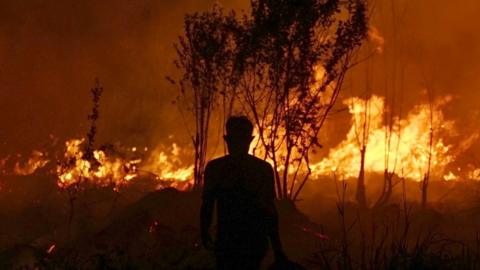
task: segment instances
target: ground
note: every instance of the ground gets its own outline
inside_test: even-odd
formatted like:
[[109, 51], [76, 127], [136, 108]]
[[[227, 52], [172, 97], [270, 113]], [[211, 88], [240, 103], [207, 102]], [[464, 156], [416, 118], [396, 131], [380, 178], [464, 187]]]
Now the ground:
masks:
[[[199, 226], [200, 192], [180, 192], [172, 188], [154, 191], [148, 179], [144, 179], [118, 192], [110, 188], [87, 187], [76, 194], [72, 209], [69, 204], [71, 197], [57, 188], [48, 174], [6, 179], [0, 200], [1, 236], [0, 268], [14, 268], [26, 265], [38, 265], [43, 269], [212, 269], [214, 260], [211, 253], [203, 249], [199, 243]], [[308, 269], [476, 269], [479, 262], [480, 241], [476, 231], [480, 223], [479, 208], [475, 207], [477, 184], [432, 184], [432, 205], [427, 209], [421, 209], [413, 200], [404, 205], [395, 193], [390, 204], [374, 209], [363, 209], [350, 200], [352, 191], [347, 188], [345, 201], [339, 200], [337, 190], [327, 180], [323, 182], [312, 182], [306, 189], [301, 201], [294, 203], [287, 201], [277, 201], [280, 219], [281, 237], [289, 258]], [[263, 264], [265, 270], [274, 261], [270, 252]], [[414, 189], [413, 182], [409, 188]]]

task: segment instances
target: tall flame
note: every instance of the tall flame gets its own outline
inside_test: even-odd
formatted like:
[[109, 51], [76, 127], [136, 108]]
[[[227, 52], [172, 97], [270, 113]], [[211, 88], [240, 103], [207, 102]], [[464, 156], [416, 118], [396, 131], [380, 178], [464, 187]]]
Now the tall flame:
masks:
[[[453, 121], [445, 120], [441, 108], [451, 98], [447, 97], [437, 101], [431, 106], [427, 104], [422, 104], [415, 107], [410, 111], [405, 119], [394, 119], [392, 130], [387, 137], [386, 135], [389, 129], [383, 123], [385, 108], [384, 98], [373, 96], [368, 101], [360, 98], [351, 98], [344, 101], [347, 106], [352, 117], [352, 126], [343, 141], [329, 152], [328, 157], [312, 165], [312, 176], [329, 175], [334, 172], [346, 178], [358, 176], [360, 169], [360, 148], [358, 138], [363, 123], [367, 120], [366, 142], [365, 171], [370, 172], [383, 173], [387, 167], [390, 172], [394, 170], [398, 174], [417, 181], [421, 180], [427, 169], [430, 155], [430, 132], [433, 131], [433, 137], [431, 153], [431, 171], [436, 173], [448, 180], [453, 180], [457, 178], [452, 172], [445, 173], [445, 167], [456, 159], [450, 152], [452, 146], [446, 144], [440, 135], [449, 134], [453, 127]], [[385, 156], [389, 155], [387, 164]]]
[[[341, 177], [348, 178], [358, 177], [361, 159], [360, 148], [362, 141], [366, 144], [365, 167], [366, 172], [383, 174], [386, 168], [389, 172], [420, 182], [427, 171], [429, 161], [433, 178], [448, 181], [467, 179], [480, 181], [480, 169], [470, 163], [465, 171], [459, 167], [453, 172], [447, 169], [461, 153], [467, 150], [480, 136], [480, 132], [475, 133], [453, 146], [444, 141], [454, 134], [454, 122], [445, 118], [441, 108], [450, 101], [450, 97], [439, 99], [431, 104], [421, 104], [416, 106], [402, 118], [391, 118], [392, 127], [384, 125], [386, 108], [384, 98], [374, 95], [367, 100], [356, 97], [347, 99], [343, 102], [348, 108], [351, 115], [351, 127], [343, 141], [329, 151], [328, 156], [317, 162], [311, 162], [311, 178], [330, 176], [333, 172]], [[85, 152], [85, 139], [66, 140], [63, 161], [59, 162], [55, 171], [59, 188], [75, 187], [83, 183], [104, 187], [112, 186], [116, 189], [130, 183], [142, 173], [148, 172], [158, 184], [157, 188], [173, 187], [184, 190], [192, 186], [194, 165], [184, 160], [193, 153], [187, 148], [181, 148], [175, 141], [169, 145], [159, 145], [151, 151], [147, 148], [129, 147], [128, 151], [136, 157], [128, 159], [122, 155], [112, 154], [104, 150], [93, 150], [88, 158]], [[48, 154], [36, 149], [26, 161], [13, 163], [12, 170], [7, 169], [11, 156], [0, 159], [0, 173], [6, 175], [12, 173], [18, 175], [31, 175], [52, 161]], [[258, 135], [252, 146], [258, 156], [265, 157], [265, 151], [258, 147]], [[322, 70], [318, 70], [319, 78], [323, 77]], [[430, 144], [431, 131], [433, 132], [431, 149]], [[306, 168], [302, 166], [301, 171], [306, 174]], [[283, 167], [279, 165], [278, 170], [283, 171]], [[362, 130], [367, 127], [366, 133]], [[369, 125], [363, 125], [366, 121]]]

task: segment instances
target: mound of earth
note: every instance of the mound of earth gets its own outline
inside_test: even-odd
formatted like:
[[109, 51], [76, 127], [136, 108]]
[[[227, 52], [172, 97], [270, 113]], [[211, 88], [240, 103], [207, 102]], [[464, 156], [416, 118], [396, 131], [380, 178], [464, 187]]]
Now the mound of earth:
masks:
[[[126, 207], [112, 219], [111, 223], [93, 235], [89, 237], [62, 249], [57, 250], [52, 260], [64, 266], [75, 266], [84, 269], [92, 268], [113, 269], [213, 269], [214, 261], [213, 254], [203, 249], [199, 243], [199, 218], [201, 199], [199, 192], [181, 192], [174, 189], [167, 189], [159, 191], [151, 192], [136, 202]], [[305, 267], [318, 247], [319, 241], [326, 241], [326, 237], [320, 233], [321, 229], [294, 207], [293, 203], [286, 201], [278, 201], [277, 208], [279, 213], [281, 236], [285, 250], [290, 259]], [[265, 270], [273, 261], [271, 252], [264, 261]]]

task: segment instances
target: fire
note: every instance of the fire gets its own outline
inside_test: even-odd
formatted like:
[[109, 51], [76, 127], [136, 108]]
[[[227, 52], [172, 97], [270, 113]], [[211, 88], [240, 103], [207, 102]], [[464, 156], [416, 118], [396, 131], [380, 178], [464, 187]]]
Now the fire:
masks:
[[480, 181], [480, 168], [476, 168], [478, 169], [475, 169], [469, 172], [467, 176], [468, 176], [468, 179], [479, 181]]
[[443, 179], [446, 181], [451, 181], [458, 180], [459, 177], [452, 172], [450, 171], [449, 173], [443, 176]]
[[[87, 140], [83, 139], [71, 139], [66, 141], [62, 160], [57, 161], [56, 170], [47, 171], [53, 173], [57, 179], [58, 188], [65, 189], [71, 187], [78, 187], [83, 184], [102, 187], [112, 186], [116, 191], [120, 187], [129, 184], [142, 173], [148, 173], [158, 184], [158, 189], [172, 187], [183, 190], [187, 189], [192, 185], [193, 177], [193, 165], [183, 163], [183, 158], [192, 154], [174, 143], [169, 146], [160, 145], [150, 152], [148, 147], [121, 147], [123, 155], [111, 154], [105, 150], [94, 149], [89, 158], [84, 147]], [[0, 159], [0, 173], [4, 175], [12, 174], [17, 175], [31, 175], [51, 162], [47, 153], [35, 150], [26, 162], [16, 161], [14, 167], [9, 169], [7, 165], [11, 158], [10, 156]], [[134, 158], [128, 158], [124, 156], [134, 156]]]
[[[449, 97], [439, 99], [431, 105], [427, 104], [416, 105], [403, 119], [397, 118], [392, 120], [393, 125], [391, 131], [384, 123], [384, 115], [386, 108], [384, 98], [374, 95], [367, 100], [355, 97], [347, 99], [343, 102], [348, 108], [352, 118], [352, 126], [343, 141], [329, 151], [328, 156], [317, 162], [311, 162], [311, 178], [330, 176], [334, 171], [339, 177], [350, 178], [358, 177], [360, 166], [360, 141], [363, 125], [367, 116], [368, 128], [366, 144], [365, 172], [383, 174], [385, 169], [400, 176], [420, 182], [427, 170], [430, 153], [430, 130], [433, 129], [433, 142], [431, 152], [431, 170], [433, 178], [448, 181], [456, 181], [463, 178], [480, 181], [480, 169], [472, 165], [468, 169], [463, 171], [459, 168], [452, 171], [449, 167], [461, 152], [469, 148], [479, 137], [478, 132], [455, 146], [446, 143], [445, 139], [454, 135], [454, 122], [445, 118], [441, 108], [450, 101]], [[58, 162], [55, 173], [58, 187], [62, 189], [77, 186], [84, 183], [102, 187], [112, 186], [115, 190], [129, 184], [142, 174], [153, 176], [152, 180], [157, 182], [157, 189], [169, 187], [185, 190], [192, 186], [194, 165], [184, 161], [193, 154], [188, 148], [181, 148], [175, 141], [168, 145], [160, 144], [151, 150], [146, 147], [124, 147], [125, 155], [116, 155], [104, 150], [94, 149], [90, 156], [85, 153], [85, 139], [71, 139], [66, 141], [62, 161]], [[13, 173], [19, 175], [31, 175], [52, 161], [47, 153], [35, 150], [27, 161], [14, 163]], [[259, 136], [256, 136], [252, 146], [256, 156], [265, 157], [265, 152], [259, 145]], [[10, 157], [0, 159], [0, 170], [6, 175], [6, 164]], [[322, 70], [318, 70], [319, 78], [323, 78]], [[281, 171], [284, 169], [281, 164], [276, 168]], [[306, 172], [306, 168], [302, 166], [301, 171]], [[135, 156], [128, 159], [124, 156]], [[385, 158], [387, 153], [389, 158]]]
[[[287, 148], [286, 137], [287, 131], [283, 125], [276, 126], [276, 134], [272, 134], [272, 128], [269, 124], [273, 122], [273, 116], [271, 113], [264, 116], [264, 118], [261, 122], [260, 126], [263, 126], [263, 136], [266, 140], [267, 144], [271, 144], [270, 139], [274, 137], [274, 145], [276, 160], [284, 160], [287, 155]], [[323, 93], [316, 99], [325, 109], [330, 103], [334, 95], [337, 84], [335, 81], [330, 82], [326, 84], [327, 76], [327, 72], [324, 66], [320, 65], [316, 65], [314, 68], [315, 77], [313, 82], [311, 85], [311, 89], [317, 89], [313, 92], [319, 91], [324, 85], [324, 90], [320, 91]], [[255, 127], [253, 132], [254, 138], [251, 144], [250, 154], [263, 158], [273, 166], [272, 153], [267, 153], [259, 132], [259, 127]], [[292, 163], [288, 167], [289, 171], [289, 175], [295, 174], [296, 166], [300, 167], [299, 171], [302, 172], [306, 169], [304, 165], [303, 158], [295, 150], [290, 153]], [[291, 107], [294, 107], [299, 101], [297, 97], [292, 97], [287, 101]], [[277, 169], [279, 172], [285, 170], [285, 165], [281, 162], [277, 162]], [[304, 129], [309, 131], [309, 127], [305, 126]], [[314, 136], [311, 132], [308, 136]], [[297, 163], [294, 166], [293, 163]], [[312, 96], [317, 96], [316, 94]]]
[[22, 165], [20, 162], [16, 162], [15, 165], [14, 169], [14, 173], [18, 175], [28, 175], [32, 174], [39, 169], [43, 167], [51, 161], [47, 159], [46, 154], [40, 151], [36, 150], [34, 150], [29, 158], [26, 163]]
[[[445, 120], [441, 108], [450, 98], [441, 99], [432, 104], [432, 118], [430, 118], [430, 104], [419, 104], [410, 111], [405, 119], [395, 119], [389, 142], [386, 134], [388, 127], [383, 124], [385, 108], [384, 98], [373, 96], [368, 101], [360, 98], [351, 98], [344, 101], [347, 106], [352, 117], [352, 126], [344, 140], [334, 148], [330, 150], [328, 157], [312, 165], [312, 177], [329, 175], [333, 172], [346, 178], [357, 177], [360, 169], [360, 153], [359, 136], [363, 136], [362, 129], [366, 114], [368, 126], [366, 145], [365, 168], [366, 172], [384, 173], [386, 166], [390, 172], [394, 171], [399, 175], [419, 182], [426, 172], [428, 166], [430, 142], [430, 128], [434, 131], [431, 155], [431, 171], [446, 180], [454, 180], [459, 178], [451, 172], [444, 174], [447, 166], [454, 161], [455, 157], [451, 152], [452, 145], [446, 144], [442, 136], [450, 134], [454, 125], [453, 121]], [[385, 154], [389, 155], [388, 164], [386, 164]], [[386, 152], [389, 143], [391, 151]], [[433, 119], [432, 124], [429, 119]]]
[[[173, 187], [184, 190], [189, 187], [193, 178], [193, 165], [183, 166], [181, 156], [185, 150], [181, 148], [174, 142], [169, 148], [161, 145], [152, 151], [145, 160], [141, 158], [130, 160], [114, 157], [107, 156], [106, 152], [101, 150], [93, 150], [93, 160], [87, 160], [82, 146], [85, 141], [84, 139], [74, 139], [66, 142], [66, 150], [64, 156], [65, 162], [57, 167], [58, 183], [59, 187], [64, 188], [86, 182], [99, 186], [106, 186], [113, 185], [116, 189], [122, 186], [129, 184], [133, 179], [138, 177], [140, 173], [145, 172], [155, 176], [155, 180], [158, 181], [158, 188]], [[139, 152], [139, 147], [132, 147], [128, 150], [133, 153]], [[148, 148], [143, 148], [144, 152], [148, 152]]]
[[65, 142], [66, 150], [64, 156], [64, 162], [57, 166], [58, 184], [59, 188], [67, 188], [71, 186], [80, 184], [83, 182], [90, 182], [95, 185], [100, 186], [107, 186], [112, 185], [116, 188], [126, 184], [131, 180], [137, 176], [137, 165], [142, 161], [139, 159], [129, 161], [116, 157], [108, 157], [104, 151], [100, 150], [94, 150], [92, 159], [88, 160], [82, 147], [85, 139], [73, 139]]
[[179, 147], [175, 142], [171, 146], [167, 147], [161, 145], [154, 149], [147, 160], [142, 166], [142, 170], [145, 170], [155, 174], [158, 180], [163, 181], [161, 185], [165, 186], [167, 182], [171, 182], [169, 186], [181, 189], [192, 184], [193, 180], [193, 165], [185, 165], [182, 161], [182, 157], [189, 154], [186, 150]]
[[[343, 178], [355, 178], [359, 175], [361, 159], [360, 150], [365, 120], [367, 121], [365, 136], [366, 140], [365, 172], [384, 174], [386, 167], [389, 172], [393, 172], [400, 176], [416, 181], [421, 181], [427, 171], [430, 156], [430, 170], [435, 178], [447, 181], [457, 181], [460, 177], [451, 171], [447, 171], [448, 166], [454, 162], [457, 155], [470, 146], [471, 142], [462, 146], [463, 150], [455, 149], [444, 140], [455, 135], [454, 122], [445, 118], [441, 108], [452, 99], [448, 96], [437, 100], [432, 104], [421, 104], [416, 106], [402, 119], [397, 117], [392, 120], [392, 129], [385, 125], [385, 113], [386, 109], [384, 97], [374, 95], [367, 100], [356, 97], [346, 99], [343, 103], [347, 106], [352, 117], [351, 127], [343, 141], [329, 151], [328, 156], [319, 161], [310, 163], [311, 177], [315, 179], [324, 176], [330, 176], [334, 173]], [[265, 155], [265, 151], [259, 145], [258, 131], [253, 142], [253, 153], [262, 157]], [[430, 139], [431, 129], [433, 133], [432, 149], [430, 155]], [[283, 148], [279, 147], [278, 157], [284, 155]], [[283, 171], [284, 169], [281, 164], [276, 170]], [[470, 179], [475, 179], [475, 175], [472, 170]], [[305, 165], [300, 171], [306, 173]], [[479, 179], [480, 169], [476, 174]], [[271, 159], [266, 158], [268, 162], [272, 163]], [[288, 171], [293, 174], [295, 170]], [[323, 76], [318, 72], [320, 78]]]

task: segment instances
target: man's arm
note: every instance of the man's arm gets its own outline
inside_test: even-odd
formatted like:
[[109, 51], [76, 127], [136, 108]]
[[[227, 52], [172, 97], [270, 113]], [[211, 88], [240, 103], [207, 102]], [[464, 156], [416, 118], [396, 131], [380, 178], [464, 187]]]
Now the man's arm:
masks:
[[200, 224], [202, 243], [206, 249], [213, 249], [213, 243], [209, 231], [211, 224], [213, 216], [214, 206], [216, 198], [215, 189], [215, 184], [212, 173], [211, 165], [207, 164], [205, 171], [204, 184], [202, 196], [202, 203], [200, 217]]

